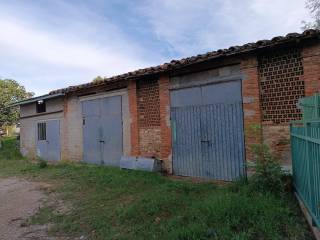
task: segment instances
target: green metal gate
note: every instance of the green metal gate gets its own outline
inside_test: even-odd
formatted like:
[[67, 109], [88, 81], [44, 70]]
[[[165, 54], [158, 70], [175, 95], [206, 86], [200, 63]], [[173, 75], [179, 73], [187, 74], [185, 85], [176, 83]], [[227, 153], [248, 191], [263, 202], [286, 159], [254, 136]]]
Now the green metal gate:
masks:
[[300, 198], [304, 203], [313, 219], [314, 223], [320, 228], [320, 110], [320, 98], [319, 94], [314, 96], [301, 99], [299, 103], [302, 109], [303, 115], [303, 120], [292, 122], [290, 127], [291, 137], [291, 144], [292, 158], [293, 172], [294, 186], [296, 191]]

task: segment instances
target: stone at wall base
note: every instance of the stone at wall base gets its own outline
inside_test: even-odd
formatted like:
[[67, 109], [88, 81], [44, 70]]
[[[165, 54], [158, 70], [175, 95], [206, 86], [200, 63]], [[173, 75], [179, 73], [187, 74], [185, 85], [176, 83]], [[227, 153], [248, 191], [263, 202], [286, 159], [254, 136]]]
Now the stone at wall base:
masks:
[[141, 170], [145, 171], [156, 172], [161, 171], [161, 160], [160, 160], [153, 158], [138, 157], [126, 156], [122, 156], [120, 160], [120, 168], [127, 169]]

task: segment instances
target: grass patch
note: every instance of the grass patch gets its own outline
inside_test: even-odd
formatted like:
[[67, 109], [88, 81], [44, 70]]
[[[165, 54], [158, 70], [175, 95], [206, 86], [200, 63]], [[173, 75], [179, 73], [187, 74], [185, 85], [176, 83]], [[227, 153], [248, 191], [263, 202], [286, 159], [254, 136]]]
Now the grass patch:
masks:
[[54, 232], [72, 235], [84, 235], [92, 239], [196, 239], [313, 239], [294, 199], [291, 193], [279, 196], [254, 192], [245, 184], [241, 182], [224, 186], [217, 186], [211, 183], [195, 183], [184, 181], [172, 180], [155, 173], [121, 170], [116, 168], [102, 167], [92, 165], [63, 163], [42, 168], [22, 158], [16, 151], [14, 140], [8, 138], [4, 143], [4, 147], [0, 152], [0, 176], [9, 176], [13, 175], [27, 177], [40, 181], [55, 182], [57, 186], [56, 190], [62, 195], [64, 201], [72, 203], [73, 209], [66, 214], [58, 214], [50, 208], [44, 208], [30, 220], [32, 224], [50, 222], [55, 223]]

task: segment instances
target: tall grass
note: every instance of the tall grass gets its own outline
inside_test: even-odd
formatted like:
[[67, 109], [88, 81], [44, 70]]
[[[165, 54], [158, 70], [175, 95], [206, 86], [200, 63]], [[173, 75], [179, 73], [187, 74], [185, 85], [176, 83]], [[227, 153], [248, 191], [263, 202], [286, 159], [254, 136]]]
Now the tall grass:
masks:
[[54, 182], [56, 187], [55, 191], [61, 194], [63, 200], [73, 206], [69, 212], [61, 213], [54, 211], [54, 207], [44, 208], [32, 219], [31, 223], [42, 223], [51, 222], [55, 224], [52, 230], [54, 234], [66, 234], [72, 236], [84, 235], [90, 239], [195, 239], [300, 239], [313, 239], [291, 193], [278, 195], [253, 191], [245, 182], [238, 182], [224, 186], [218, 186], [212, 183], [193, 183], [188, 181], [172, 180], [159, 174], [139, 171], [130, 171], [113, 168], [82, 164], [73, 164], [63, 163], [42, 168], [25, 160], [16, 160], [22, 157], [17, 153], [9, 153], [14, 150], [14, 141], [9, 140], [5, 144], [5, 148], [0, 151], [0, 174], [21, 176], [41, 181]]

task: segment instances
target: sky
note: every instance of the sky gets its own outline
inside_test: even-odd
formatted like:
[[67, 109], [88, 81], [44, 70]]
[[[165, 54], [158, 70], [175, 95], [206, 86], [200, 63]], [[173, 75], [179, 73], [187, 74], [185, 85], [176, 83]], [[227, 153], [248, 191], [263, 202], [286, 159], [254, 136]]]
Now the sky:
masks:
[[37, 95], [45, 94], [52, 90], [78, 84], [89, 82], [98, 75], [108, 77], [134, 70], [164, 63], [173, 59], [177, 59], [228, 47], [286, 34], [290, 32], [301, 32], [301, 20], [309, 20], [308, 12], [304, 7], [304, 0], [279, 0], [275, 1], [265, 0], [19, 0], [0, 0], [0, 79], [8, 78], [16, 80]]

